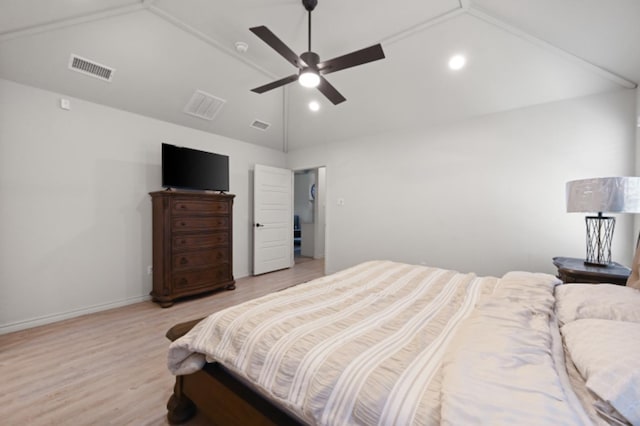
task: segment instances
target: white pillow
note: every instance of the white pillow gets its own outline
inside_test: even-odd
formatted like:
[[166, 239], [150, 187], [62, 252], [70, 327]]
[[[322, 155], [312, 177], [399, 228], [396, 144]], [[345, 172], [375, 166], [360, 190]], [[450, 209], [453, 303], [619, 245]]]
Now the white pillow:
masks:
[[640, 290], [628, 287], [610, 284], [563, 284], [555, 288], [556, 304], [556, 314], [561, 325], [579, 319], [605, 319], [636, 322], [640, 322]]
[[561, 329], [568, 351], [575, 365], [585, 380], [588, 388], [603, 400], [608, 402], [633, 425], [640, 425], [640, 355], [640, 323], [594, 319], [581, 319], [566, 324]]

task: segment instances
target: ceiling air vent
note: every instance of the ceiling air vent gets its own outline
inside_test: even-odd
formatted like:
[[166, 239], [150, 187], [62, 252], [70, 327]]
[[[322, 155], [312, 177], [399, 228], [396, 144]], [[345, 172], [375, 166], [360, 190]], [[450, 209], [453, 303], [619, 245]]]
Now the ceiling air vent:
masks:
[[94, 77], [107, 82], [111, 82], [113, 73], [114, 73], [115, 69], [106, 66], [85, 58], [72, 54], [69, 63], [69, 69], [79, 72], [86, 75]]
[[184, 112], [199, 118], [207, 120], [212, 120], [220, 110], [226, 101], [200, 90], [196, 90], [187, 104], [184, 109]]
[[256, 129], [264, 131], [268, 129], [270, 126], [270, 124], [266, 122], [255, 119], [251, 124], [251, 128], [252, 127]]

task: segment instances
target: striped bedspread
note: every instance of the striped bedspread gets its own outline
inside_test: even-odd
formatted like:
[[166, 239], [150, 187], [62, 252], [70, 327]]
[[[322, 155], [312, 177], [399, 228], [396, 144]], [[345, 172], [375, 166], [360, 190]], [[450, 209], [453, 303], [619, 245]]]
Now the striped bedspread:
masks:
[[[207, 362], [217, 361], [245, 381], [252, 383], [259, 391], [306, 423], [322, 425], [436, 425], [442, 423], [457, 424], [441, 418], [443, 358], [457, 331], [478, 305], [490, 300], [501, 279], [388, 261], [371, 261], [343, 271], [214, 313], [172, 344], [169, 351], [169, 369], [175, 374], [188, 374], [198, 370]], [[453, 401], [457, 392], [449, 388], [447, 401]], [[552, 351], [550, 347], [540, 349], [545, 357]], [[508, 396], [510, 382], [502, 385]], [[452, 419], [460, 419], [460, 413], [451, 413]]]
[[479, 299], [492, 292], [497, 280], [433, 268], [383, 261], [373, 261], [215, 313], [171, 345], [168, 368], [175, 374], [188, 374], [202, 367], [205, 361], [218, 361], [237, 374], [253, 383], [303, 420], [313, 424], [433, 424], [439, 422], [439, 391], [441, 357], [444, 349], [462, 320], [468, 316]]

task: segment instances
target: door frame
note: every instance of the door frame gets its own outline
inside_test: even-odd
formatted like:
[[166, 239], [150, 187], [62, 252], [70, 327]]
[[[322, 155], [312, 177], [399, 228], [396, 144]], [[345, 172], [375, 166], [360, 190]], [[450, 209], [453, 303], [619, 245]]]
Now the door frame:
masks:
[[[327, 237], [328, 233], [327, 230], [329, 221], [328, 220], [328, 193], [327, 186], [328, 167], [324, 165], [319, 165], [317, 166], [313, 166], [298, 168], [291, 169], [293, 173], [295, 180], [295, 173], [310, 170], [315, 170], [317, 174], [318, 169], [323, 168], [325, 169], [325, 177], [324, 188], [320, 188], [324, 191], [324, 206], [318, 206], [318, 208], [323, 208], [324, 218], [324, 227], [322, 230], [324, 240], [323, 259], [325, 259], [325, 274], [326, 270], [328, 251]], [[295, 209], [295, 189], [294, 187], [293, 200], [293, 205]], [[302, 237], [304, 241], [304, 234]], [[292, 240], [292, 246], [293, 244], [293, 238]], [[292, 248], [292, 254], [293, 252], [293, 246]]]

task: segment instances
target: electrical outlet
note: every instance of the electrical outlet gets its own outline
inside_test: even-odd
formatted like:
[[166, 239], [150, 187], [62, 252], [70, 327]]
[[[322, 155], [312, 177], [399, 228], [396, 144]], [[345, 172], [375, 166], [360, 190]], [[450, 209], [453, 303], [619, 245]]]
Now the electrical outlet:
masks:
[[153, 271], [153, 268], [150, 264], [147, 268], [147, 274], [150, 275], [151, 275]]

